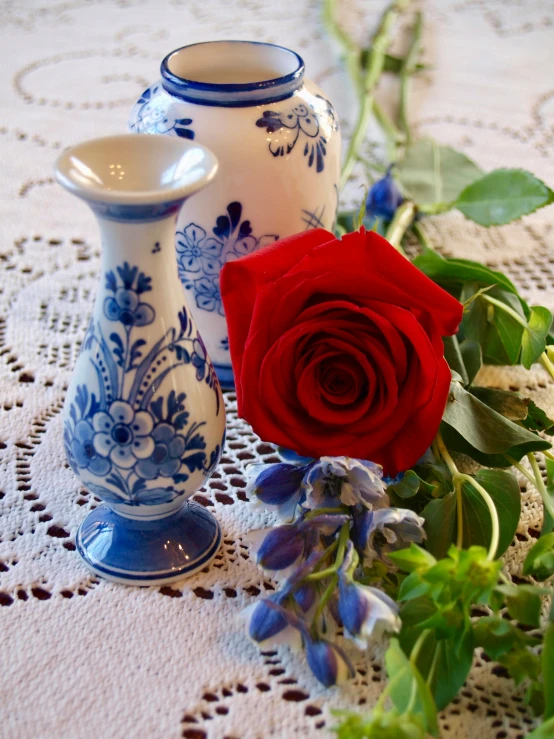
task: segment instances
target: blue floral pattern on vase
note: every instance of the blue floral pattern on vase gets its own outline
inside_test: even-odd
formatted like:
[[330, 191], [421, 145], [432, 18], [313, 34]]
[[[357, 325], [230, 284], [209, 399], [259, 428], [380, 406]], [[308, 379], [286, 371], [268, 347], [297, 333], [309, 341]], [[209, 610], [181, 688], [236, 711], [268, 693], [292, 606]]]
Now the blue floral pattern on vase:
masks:
[[143, 338], [133, 339], [133, 330], [154, 322], [155, 310], [142, 296], [151, 290], [151, 278], [126, 262], [105, 275], [108, 294], [103, 303], [103, 314], [115, 327], [106, 340], [99, 321], [92, 320], [81, 350], [88, 353], [97, 378], [98, 396], [85, 385], [78, 385], [64, 425], [64, 444], [70, 465], [78, 476], [87, 471], [86, 485], [109, 504], [156, 505], [170, 502], [186, 492], [176, 487], [197, 470], [210, 473], [218, 462], [221, 449], [219, 444], [208, 453], [201, 430], [205, 422], [190, 422], [186, 394], [171, 389], [167, 397], [156, 394], [164, 378], [178, 367], [191, 364], [196, 369], [196, 380], [207, 384], [215, 392], [218, 416], [220, 411], [220, 392], [218, 382], [202, 341], [184, 307], [177, 317], [179, 328], [171, 328], [153, 344], [144, 357], [146, 342]]
[[307, 158], [310, 169], [315, 163], [315, 169], [317, 173], [324, 171], [327, 140], [322, 131], [321, 124], [321, 114], [326, 115], [334, 131], [338, 129], [337, 119], [330, 102], [321, 96], [314, 96], [321, 100], [325, 106], [324, 110], [317, 112], [313, 106], [305, 103], [297, 103], [293, 107], [283, 111], [267, 110], [263, 111], [262, 118], [256, 119], [256, 126], [263, 128], [270, 134], [279, 134], [269, 141], [269, 149], [274, 157], [284, 156], [291, 153], [299, 140], [304, 141], [303, 155]]
[[178, 106], [171, 105], [171, 100], [162, 94], [163, 88], [159, 82], [144, 91], [135, 105], [129, 126], [130, 130], [138, 133], [161, 134], [170, 134], [193, 140], [196, 133], [189, 127], [193, 122], [191, 118], [185, 117], [178, 117]]
[[234, 201], [227, 206], [227, 213], [218, 217], [212, 231], [213, 236], [209, 236], [203, 228], [194, 223], [188, 224], [183, 230], [176, 233], [176, 246], [179, 276], [185, 288], [193, 293], [197, 307], [208, 312], [215, 312], [224, 317], [219, 280], [219, 273], [224, 263], [249, 254], [259, 247], [278, 240], [278, 235], [264, 235], [258, 238], [252, 235], [252, 229], [249, 220], [242, 220], [242, 203]]

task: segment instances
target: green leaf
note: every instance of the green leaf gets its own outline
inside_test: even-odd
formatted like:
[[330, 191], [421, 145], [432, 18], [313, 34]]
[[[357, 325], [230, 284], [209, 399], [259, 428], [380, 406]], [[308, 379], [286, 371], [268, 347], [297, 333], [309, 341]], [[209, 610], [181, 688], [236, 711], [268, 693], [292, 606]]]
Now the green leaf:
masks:
[[431, 692], [434, 698], [436, 706], [439, 711], [446, 707], [457, 694], [462, 687], [470, 671], [473, 661], [474, 648], [473, 643], [473, 632], [471, 627], [464, 630], [460, 641], [453, 638], [437, 639], [437, 632], [430, 632], [425, 640], [424, 648], [420, 651], [416, 664], [422, 676], [426, 681], [433, 668], [432, 678], [430, 682]]
[[451, 370], [457, 372], [461, 379], [461, 383], [466, 387], [469, 383], [469, 378], [463, 359], [457, 337], [455, 336], [443, 337], [444, 353], [445, 358]]
[[424, 252], [413, 260], [413, 264], [431, 279], [458, 298], [463, 284], [469, 282], [476, 283], [479, 290], [484, 286], [492, 286], [497, 285], [503, 289], [517, 295], [517, 288], [503, 273], [492, 270], [480, 263], [469, 260], [443, 257], [428, 247]]
[[[465, 302], [476, 295], [464, 312], [461, 329], [465, 337], [476, 341], [481, 345], [484, 362], [491, 364], [504, 364], [513, 365], [518, 363], [521, 352], [522, 339], [524, 332], [525, 314], [519, 298], [514, 293], [499, 287], [493, 287], [484, 294], [479, 293], [479, 286], [475, 283], [464, 283], [460, 297], [461, 302]], [[507, 306], [520, 317], [520, 322], [503, 309], [493, 305], [488, 301], [488, 297], [494, 298]]]
[[507, 668], [516, 685], [518, 685], [526, 678], [532, 679], [537, 679], [541, 671], [541, 667], [540, 658], [534, 653], [525, 648], [509, 651], [497, 660]]
[[[495, 556], [500, 557], [506, 550], [510, 544], [515, 534], [521, 513], [521, 496], [517, 480], [512, 473], [504, 470], [482, 469], [474, 476], [478, 483], [488, 492], [494, 503], [498, 514], [500, 533], [498, 546]], [[463, 547], [478, 545], [489, 548], [492, 534], [492, 526], [490, 513], [480, 493], [470, 483], [464, 482], [462, 486], [463, 506]]]
[[554, 717], [550, 718], [539, 726], [529, 734], [527, 735], [527, 739], [552, 739], [554, 736]]
[[530, 369], [533, 363], [536, 362], [546, 349], [546, 337], [548, 336], [552, 322], [552, 313], [546, 308], [541, 306], [531, 307], [531, 311], [528, 321], [528, 328], [523, 332], [521, 351], [521, 363], [526, 369]]
[[542, 603], [541, 595], [547, 594], [549, 591], [530, 585], [524, 585], [506, 584], [498, 587], [497, 590], [505, 596], [507, 608], [510, 616], [514, 619], [523, 624], [537, 628], [540, 626], [540, 618]]
[[525, 399], [528, 404], [528, 415], [522, 422], [525, 427], [531, 430], [540, 431], [551, 434], [554, 430], [554, 420], [548, 417], [544, 410], [539, 407], [530, 399]]
[[508, 468], [512, 466], [512, 459], [519, 461], [527, 454], [534, 451], [543, 451], [550, 448], [551, 444], [536, 434], [534, 439], [524, 443], [516, 445], [507, 450], [503, 453], [492, 454], [484, 453], [478, 450], [470, 444], [452, 427], [446, 424], [441, 424], [440, 429], [445, 443], [448, 449], [452, 452], [457, 452], [466, 455], [481, 465], [493, 468]]
[[396, 178], [405, 195], [414, 201], [421, 211], [430, 213], [448, 210], [451, 204], [467, 186], [482, 177], [483, 172], [475, 163], [462, 153], [446, 146], [442, 146], [432, 139], [420, 139], [407, 147], [404, 156], [397, 165]]
[[412, 470], [408, 470], [400, 481], [388, 486], [387, 491], [393, 491], [400, 499], [407, 499], [416, 495], [419, 491], [421, 480], [417, 474]]
[[468, 377], [468, 384], [471, 385], [482, 366], [483, 362], [482, 350], [480, 344], [476, 341], [469, 339], [464, 339], [460, 344], [460, 350], [464, 364]]
[[378, 710], [373, 712], [369, 716], [343, 711], [332, 711], [330, 712], [342, 720], [339, 726], [330, 727], [336, 734], [338, 739], [425, 739], [428, 735], [425, 729], [425, 724], [420, 716], [409, 713], [398, 714], [396, 710], [382, 712]]
[[425, 521], [424, 528], [427, 535], [427, 539], [426, 544], [429, 551], [438, 559], [445, 557], [449, 547], [456, 537], [456, 497], [453, 491], [443, 497], [432, 501], [426, 505], [421, 514]]
[[429, 552], [412, 542], [409, 546], [394, 552], [390, 552], [390, 558], [398, 567], [407, 572], [421, 571], [425, 571], [436, 564], [436, 559]]
[[470, 392], [476, 397], [488, 406], [506, 418], [512, 421], [522, 421], [526, 419], [528, 414], [529, 399], [527, 399], [515, 392], [492, 388], [473, 386]]
[[546, 579], [554, 574], [554, 533], [545, 533], [533, 546], [528, 553], [523, 564], [523, 574], [532, 576], [541, 581]]
[[530, 636], [509, 621], [498, 615], [479, 618], [474, 625], [474, 632], [475, 646], [481, 646], [491, 659], [496, 660], [514, 649], [520, 649], [527, 646], [535, 646], [539, 641], [536, 637]]
[[453, 206], [459, 210], [469, 219], [483, 226], [500, 225], [507, 224], [548, 204], [554, 202], [554, 192], [541, 181], [525, 170], [513, 169], [500, 169], [489, 173], [480, 179], [470, 184], [461, 192]]
[[414, 571], [402, 581], [398, 594], [398, 601], [408, 601], [425, 595], [429, 590], [429, 583], [424, 582], [419, 572]]
[[[545, 463], [547, 476], [546, 491], [554, 505], [554, 461], [545, 457]], [[553, 530], [554, 526], [554, 519], [544, 505], [543, 508], [544, 512], [543, 517], [543, 524], [541, 528], [541, 538], [545, 534]]]
[[429, 621], [433, 620], [437, 613], [437, 607], [430, 598], [426, 596], [422, 596], [404, 603], [401, 608], [400, 614], [403, 627], [417, 627], [421, 630], [428, 627]]
[[434, 736], [438, 736], [437, 711], [429, 687], [423, 679], [419, 671], [410, 661], [403, 652], [398, 639], [392, 638], [385, 656], [385, 661], [389, 683], [391, 699], [400, 713], [404, 713], [410, 704], [414, 682], [416, 693], [415, 705], [412, 710], [413, 714], [418, 714], [423, 718], [427, 731]]
[[554, 716], [554, 622], [550, 621], [546, 629], [543, 641], [543, 648], [541, 657], [542, 661], [542, 669], [543, 687], [545, 703], [544, 714], [544, 719], [548, 719]]
[[462, 387], [459, 383], [452, 382], [450, 386], [450, 393], [443, 416], [443, 424], [454, 428], [472, 448], [487, 455], [510, 453], [522, 446], [530, 445], [544, 448], [544, 441], [535, 434], [519, 426], [498, 413]]

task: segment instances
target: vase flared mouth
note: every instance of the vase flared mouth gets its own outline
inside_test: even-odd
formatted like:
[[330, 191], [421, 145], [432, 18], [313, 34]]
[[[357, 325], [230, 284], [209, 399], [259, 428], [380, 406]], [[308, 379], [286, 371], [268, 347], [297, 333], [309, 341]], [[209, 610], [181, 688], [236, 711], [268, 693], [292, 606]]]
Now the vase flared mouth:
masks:
[[244, 107], [272, 103], [289, 97], [302, 85], [305, 67], [302, 58], [295, 52], [284, 47], [267, 43], [248, 41], [225, 40], [193, 44], [179, 48], [166, 56], [161, 65], [162, 83], [167, 92], [186, 101], [198, 104], [227, 107]]
[[217, 172], [218, 162], [214, 154], [204, 146], [181, 138], [162, 135], [142, 134], [125, 134], [89, 140], [75, 146], [60, 155], [55, 164], [55, 174], [57, 181], [69, 191], [93, 205], [98, 204], [127, 207], [140, 206], [144, 208], [152, 205], [159, 213], [164, 207], [180, 202], [210, 182]]

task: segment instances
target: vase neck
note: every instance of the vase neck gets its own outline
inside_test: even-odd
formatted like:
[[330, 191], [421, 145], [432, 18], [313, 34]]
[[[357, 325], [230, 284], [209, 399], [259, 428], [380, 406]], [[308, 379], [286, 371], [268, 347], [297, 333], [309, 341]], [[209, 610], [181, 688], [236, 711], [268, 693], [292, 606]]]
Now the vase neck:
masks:
[[301, 57], [291, 50], [268, 43], [226, 40], [193, 44], [173, 51], [163, 61], [161, 67], [162, 85], [168, 93], [185, 101], [201, 105], [224, 107], [245, 107], [274, 103], [289, 97], [303, 85], [304, 63]]
[[132, 267], [137, 266], [139, 270], [149, 275], [155, 274], [157, 286], [179, 284], [174, 248], [176, 217], [172, 215], [149, 223], [138, 223], [120, 222], [98, 217], [98, 221], [102, 240], [102, 273], [113, 271], [127, 263]]

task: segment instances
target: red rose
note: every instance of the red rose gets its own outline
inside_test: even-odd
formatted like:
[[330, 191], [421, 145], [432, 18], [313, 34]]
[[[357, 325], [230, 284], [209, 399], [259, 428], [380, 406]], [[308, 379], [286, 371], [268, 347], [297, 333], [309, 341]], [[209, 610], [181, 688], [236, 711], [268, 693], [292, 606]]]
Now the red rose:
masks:
[[293, 236], [225, 265], [221, 273], [221, 289], [227, 320], [239, 411], [261, 438], [292, 449], [303, 456], [350, 456], [380, 463], [391, 476], [412, 466], [429, 446], [439, 426], [446, 403], [451, 374], [443, 355], [443, 336], [455, 334], [462, 315], [462, 305], [423, 274], [379, 235], [361, 230], [339, 239], [319, 228]]

